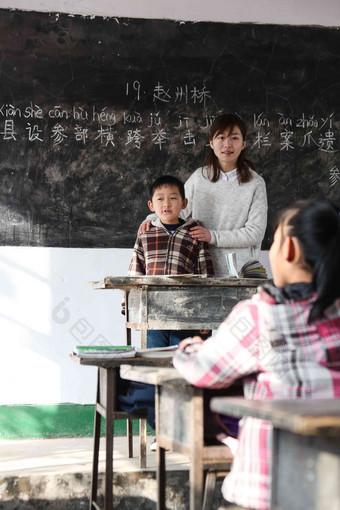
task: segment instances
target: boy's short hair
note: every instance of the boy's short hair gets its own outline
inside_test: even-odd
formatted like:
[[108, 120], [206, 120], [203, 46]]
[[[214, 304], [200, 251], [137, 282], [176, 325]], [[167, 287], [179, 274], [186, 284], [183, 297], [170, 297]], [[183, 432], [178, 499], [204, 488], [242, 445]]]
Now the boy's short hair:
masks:
[[176, 177], [169, 175], [163, 175], [154, 181], [152, 185], [150, 187], [150, 200], [152, 200], [154, 194], [157, 189], [164, 185], [169, 185], [176, 186], [178, 189], [183, 201], [185, 198], [185, 193], [184, 184]]

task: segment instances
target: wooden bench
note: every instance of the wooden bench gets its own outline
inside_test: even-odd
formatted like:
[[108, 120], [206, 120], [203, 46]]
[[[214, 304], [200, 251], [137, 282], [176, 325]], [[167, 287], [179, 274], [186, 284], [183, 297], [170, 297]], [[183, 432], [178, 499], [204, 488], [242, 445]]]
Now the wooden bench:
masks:
[[[172, 450], [180, 453], [190, 458], [191, 462], [189, 475], [190, 491], [190, 510], [210, 509], [215, 487], [216, 473], [229, 471], [232, 463], [232, 456], [229, 448], [223, 445], [215, 445], [207, 446], [204, 441], [204, 394], [206, 390], [191, 385], [173, 368], [154, 368], [138, 366], [121, 365], [120, 373], [122, 378], [155, 385], [156, 395], [156, 430], [157, 452], [157, 479], [158, 495], [157, 510], [165, 510], [165, 492], [166, 484], [165, 451]], [[227, 394], [232, 394], [233, 390], [229, 388], [228, 390], [215, 390], [216, 395]], [[240, 387], [235, 387], [234, 391], [240, 394]], [[207, 490], [203, 492], [205, 483]]]
[[270, 421], [273, 426], [273, 454], [272, 471], [271, 506], [272, 510], [335, 510], [340, 508], [340, 399], [278, 400], [268, 400], [252, 401], [236, 398], [219, 397], [211, 400], [211, 409], [219, 413], [232, 415], [237, 417], [250, 416]]

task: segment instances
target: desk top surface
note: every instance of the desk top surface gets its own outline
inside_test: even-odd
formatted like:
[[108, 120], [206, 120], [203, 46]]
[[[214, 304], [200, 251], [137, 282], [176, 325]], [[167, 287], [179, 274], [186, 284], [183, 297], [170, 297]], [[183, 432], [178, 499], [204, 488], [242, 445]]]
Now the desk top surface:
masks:
[[142, 366], [137, 366], [130, 364], [130, 360], [126, 360], [126, 364], [122, 364], [120, 370], [120, 374], [123, 379], [133, 380], [134, 381], [157, 385], [161, 385], [171, 381], [171, 383], [177, 383], [183, 385], [190, 385], [180, 374], [174, 367], [162, 367], [156, 366], [152, 367]]
[[130, 365], [135, 366], [141, 365], [149, 367], [172, 367], [172, 358], [149, 358], [135, 357], [129, 358], [123, 357], [101, 358], [97, 356], [92, 358], [79, 356], [73, 353], [70, 353], [70, 358], [77, 363], [81, 365], [88, 366], [95, 366], [105, 368], [111, 368], [120, 367], [121, 365], [129, 363]]
[[125, 276], [108, 276], [96, 282], [91, 282], [94, 289], [117, 289], [128, 290], [132, 288], [147, 286], [170, 287], [190, 287], [194, 286], [201, 287], [256, 287], [270, 281], [266, 279], [254, 279], [244, 278], [240, 279], [236, 278], [211, 278], [203, 277], [198, 275], [194, 276], [188, 275], [173, 275], [169, 276], [141, 276], [137, 277]]
[[[126, 360], [126, 364], [122, 364], [120, 367], [120, 376], [124, 379], [156, 385], [163, 386], [171, 386], [176, 389], [176, 392], [183, 392], [187, 393], [187, 388], [206, 391], [202, 388], [196, 387], [186, 380], [174, 367], [158, 366], [138, 366], [130, 364], [129, 360]], [[243, 379], [239, 379], [233, 383], [233, 385], [228, 387], [214, 390], [206, 389], [208, 391], [212, 391], [227, 394], [243, 394]]]
[[277, 400], [261, 400], [253, 401], [240, 398], [218, 397], [211, 400], [211, 409], [222, 414], [230, 414], [238, 417], [249, 416], [266, 420], [271, 421], [274, 427], [305, 435], [340, 435], [340, 399], [319, 399]]

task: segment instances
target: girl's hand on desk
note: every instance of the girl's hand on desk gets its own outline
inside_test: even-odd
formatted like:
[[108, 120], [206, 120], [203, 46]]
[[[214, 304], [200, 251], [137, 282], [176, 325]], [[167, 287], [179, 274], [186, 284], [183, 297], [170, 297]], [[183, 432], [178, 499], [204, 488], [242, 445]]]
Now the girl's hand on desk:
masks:
[[193, 238], [198, 240], [199, 241], [209, 242], [211, 241], [211, 237], [210, 230], [202, 226], [196, 226], [190, 229], [190, 234]]
[[137, 234], [138, 236], [145, 233], [150, 230], [151, 221], [149, 220], [145, 221], [139, 226], [139, 228]]
[[178, 348], [181, 350], [185, 350], [186, 347], [190, 345], [198, 343], [202, 343], [204, 342], [201, 337], [197, 336], [193, 337], [190, 337], [181, 341], [178, 345]]

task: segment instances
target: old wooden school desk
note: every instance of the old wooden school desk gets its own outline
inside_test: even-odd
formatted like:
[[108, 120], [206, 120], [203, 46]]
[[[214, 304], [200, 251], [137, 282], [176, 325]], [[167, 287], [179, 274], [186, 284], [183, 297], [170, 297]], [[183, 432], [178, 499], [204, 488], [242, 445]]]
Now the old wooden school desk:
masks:
[[340, 487], [339, 483], [340, 465], [340, 399], [259, 400], [251, 401], [237, 398], [220, 397], [211, 399], [211, 407], [214, 411], [239, 417], [250, 416], [263, 419], [271, 422], [273, 426], [273, 448], [271, 506], [272, 510], [331, 510], [340, 509]]
[[[139, 329], [141, 333], [141, 347], [146, 347], [146, 335], [148, 329], [173, 329], [177, 330], [196, 329], [216, 329], [239, 301], [249, 298], [263, 281], [256, 279], [206, 278], [198, 276], [179, 275], [177, 276], [150, 276], [136, 277], [120, 276], [106, 277], [102, 280], [93, 283], [93, 288], [111, 290], [116, 289], [124, 291], [125, 295], [126, 317], [126, 341], [129, 346], [131, 342], [131, 329]], [[146, 420], [141, 420], [141, 435], [145, 437], [146, 433]], [[141, 459], [141, 466], [145, 468], [145, 453]], [[108, 416], [104, 408], [101, 415]], [[112, 435], [107, 424], [107, 434]], [[114, 384], [113, 378], [109, 384]], [[112, 458], [111, 451], [108, 456]], [[112, 412], [117, 412], [113, 407]], [[111, 507], [105, 506], [105, 510]]]
[[[104, 503], [104, 510], [112, 510], [113, 506], [113, 459], [114, 437], [114, 419], [126, 419], [128, 426], [128, 435], [129, 457], [132, 457], [132, 419], [137, 417], [130, 413], [124, 412], [117, 410], [117, 393], [116, 382], [120, 367], [124, 363], [129, 362], [134, 366], [139, 365], [155, 367], [169, 366], [169, 359], [136, 358], [82, 358], [81, 356], [71, 355], [72, 359], [81, 365], [94, 366], [98, 366], [96, 401], [95, 408], [94, 431], [94, 443], [90, 502], [90, 510], [99, 510], [99, 506], [97, 502], [98, 496], [98, 468], [101, 421], [101, 417], [105, 418], [106, 445]], [[146, 461], [146, 433], [145, 420], [143, 420], [144, 427], [142, 428], [140, 442], [140, 461], [141, 467], [145, 467]]]
[[130, 344], [131, 335], [131, 329], [139, 329], [141, 333], [141, 347], [146, 348], [146, 333], [148, 329], [171, 329], [178, 330], [201, 329], [216, 329], [239, 301], [250, 298], [260, 284], [269, 280], [251, 279], [221, 278], [209, 278], [187, 275], [178, 275], [174, 276], [145, 276], [139, 277], [117, 276], [109, 276], [98, 282], [93, 283], [93, 289], [119, 289], [125, 292], [127, 343]]
[[[156, 429], [157, 451], [157, 483], [158, 489], [157, 510], [166, 510], [165, 490], [166, 486], [165, 451], [172, 450], [187, 456], [190, 460], [189, 482], [190, 488], [190, 510], [198, 510], [205, 506], [206, 501], [203, 501], [204, 483], [204, 471], [209, 469], [218, 470], [229, 470], [232, 458], [227, 456], [228, 450], [223, 444], [207, 445], [204, 440], [204, 400], [207, 390], [193, 386], [184, 379], [175, 368], [166, 368], [139, 366], [132, 366], [127, 359], [127, 364], [121, 366], [121, 377], [134, 381], [145, 382], [156, 385]], [[240, 395], [242, 388], [242, 384], [221, 390], [212, 390], [214, 395], [236, 394]]]

